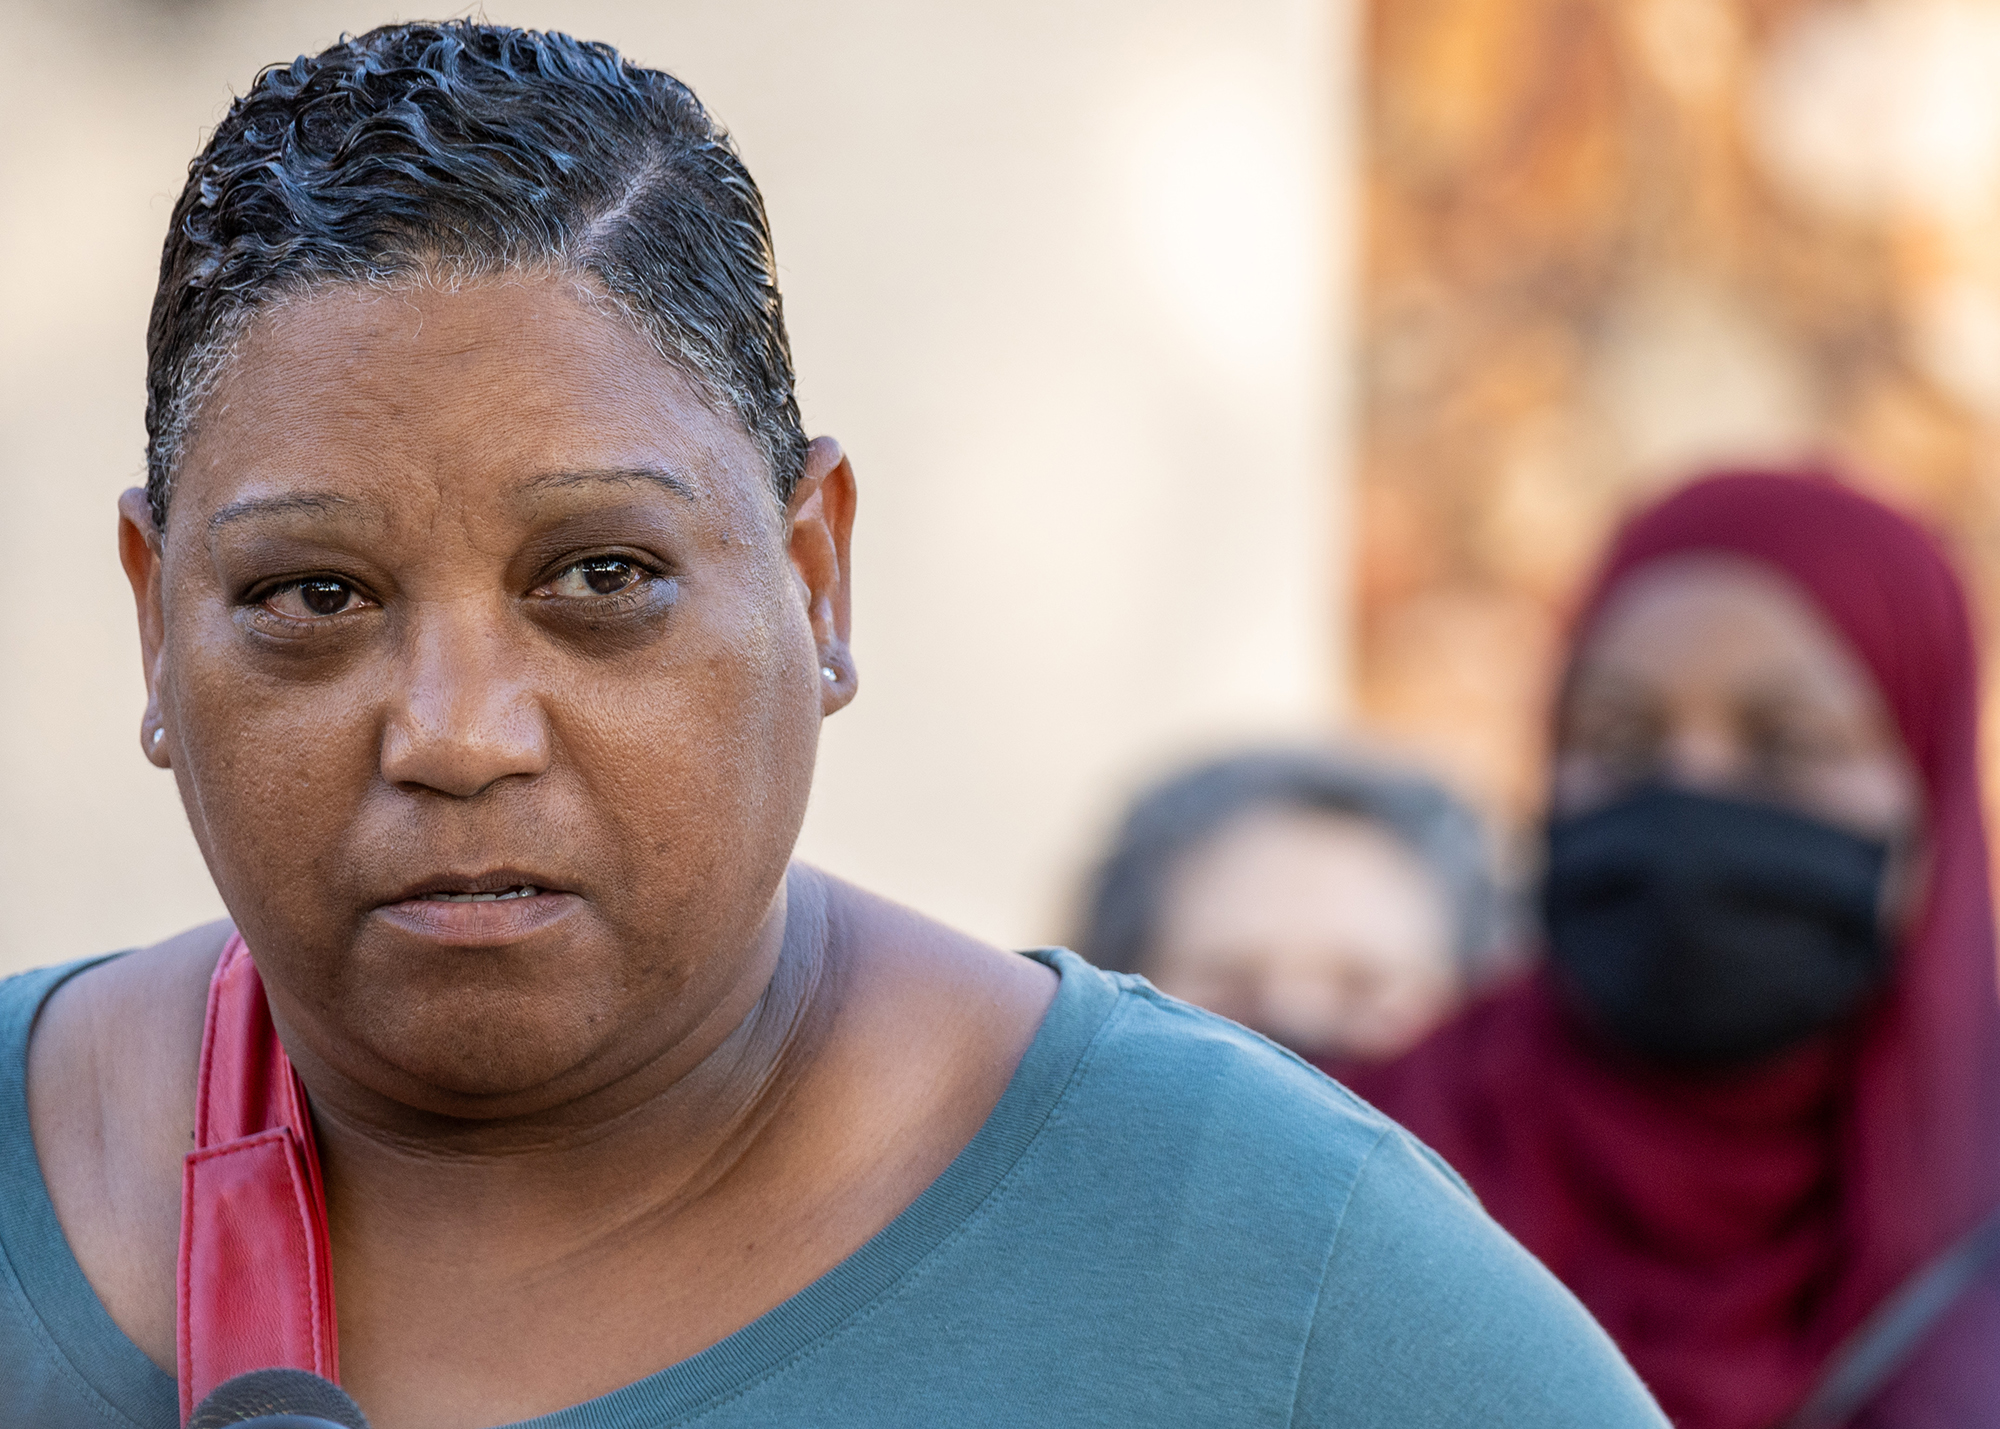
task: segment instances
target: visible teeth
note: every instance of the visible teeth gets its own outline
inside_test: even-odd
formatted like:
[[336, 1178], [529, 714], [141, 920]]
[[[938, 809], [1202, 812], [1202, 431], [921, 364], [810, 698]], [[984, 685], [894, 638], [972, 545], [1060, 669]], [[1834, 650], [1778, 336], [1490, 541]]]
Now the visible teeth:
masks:
[[534, 886], [524, 885], [498, 893], [455, 893], [435, 892], [422, 895], [425, 901], [445, 901], [463, 903], [503, 900], [534, 896], [539, 892]]

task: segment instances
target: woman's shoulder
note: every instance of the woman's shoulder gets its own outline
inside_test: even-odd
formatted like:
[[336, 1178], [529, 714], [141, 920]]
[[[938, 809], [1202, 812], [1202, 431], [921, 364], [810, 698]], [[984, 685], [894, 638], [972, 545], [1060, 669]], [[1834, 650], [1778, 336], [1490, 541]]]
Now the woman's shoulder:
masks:
[[185, 1102], [186, 1115], [168, 1118], [192, 1124], [193, 1076], [199, 1056], [207, 983], [216, 960], [233, 929], [225, 920], [189, 930], [146, 948], [20, 973], [0, 983], [0, 1039], [11, 1044], [1, 1054], [25, 1060], [28, 1099], [37, 1144], [47, 1162], [50, 1142], [83, 1125], [109, 1131], [105, 1117], [149, 1126]]
[[1100, 971], [1064, 949], [1035, 953], [1069, 979], [1086, 977], [1103, 982], [1113, 999], [1090, 1070], [1097, 1089], [1128, 1115], [1179, 1127], [1185, 1135], [1230, 1126], [1230, 1140], [1263, 1148], [1263, 1154], [1298, 1159], [1324, 1173], [1354, 1173], [1384, 1135], [1401, 1135], [1395, 1124], [1341, 1084], [1288, 1050], [1235, 1023], [1164, 994], [1141, 976]]
[[[97, 1082], [127, 1100], [158, 1084], [170, 1063], [191, 1073], [198, 1059], [207, 984], [217, 958], [234, 929], [226, 920], [188, 930], [146, 948], [18, 974], [0, 984], [0, 1001], [16, 1020], [26, 1020], [18, 1035], [33, 1035], [28, 1047], [30, 1088], [40, 1082], [52, 1095], [58, 1086]], [[183, 1089], [191, 1105], [193, 1082]]]
[[[1334, 1423], [1365, 1403], [1379, 1422], [1413, 1422], [1443, 1413], [1453, 1422], [1660, 1426], [1664, 1422], [1616, 1349], [1570, 1294], [1483, 1211], [1461, 1177], [1413, 1135], [1331, 1078], [1261, 1036], [1159, 993], [1141, 978], [1097, 972], [1070, 953], [1046, 954], [1065, 974], [1101, 978], [1117, 993], [1092, 1073], [1105, 1097], [1104, 1142], [1149, 1147], [1143, 1183], [1178, 1202], [1196, 1189], [1204, 1237], [1218, 1256], [1267, 1285], [1309, 1264], [1315, 1284], [1310, 1338], [1299, 1386], [1300, 1423]], [[1379, 1370], [1392, 1363], [1400, 1371], [1383, 1382]]]
[[1145, 1351], [1175, 1363], [1171, 1401], [1280, 1388], [1297, 1424], [1368, 1422], [1528, 1422], [1557, 1426], [1662, 1424], [1630, 1370], [1573, 1299], [1484, 1213], [1458, 1176], [1400, 1127], [1295, 1055], [1230, 1022], [1165, 996], [1140, 978], [1100, 971], [1066, 950], [1041, 950], [1028, 955], [1060, 973], [1063, 986], [1020, 1073], [1051, 1091], [1013, 1090], [1003, 1114], [1033, 1113], [1020, 1161], [989, 1209], [977, 1262], [1002, 1267], [1010, 1294], [1039, 1303], [1116, 1304], [1115, 1315], [1061, 1317], [1073, 1353], [1105, 1363]]
[[[1167, 996], [1138, 976], [1100, 971], [1064, 949], [1030, 954], [1061, 972], [1064, 988], [1050, 1019], [1085, 1017], [1094, 1024], [1052, 1121], [1059, 1132], [1048, 1150], [1069, 1160], [1069, 1176], [1113, 1216], [1154, 1219], [1196, 1215], [1203, 1237], [1236, 1274], [1262, 1265], [1267, 1273], [1315, 1277], [1342, 1239], [1353, 1237], [1364, 1220], [1422, 1241], [1434, 1218], [1485, 1217], [1458, 1174], [1395, 1123], [1296, 1055], [1237, 1024]], [[1358, 1195], [1364, 1180], [1393, 1187], [1388, 1196]]]
[[178, 1233], [181, 1162], [193, 1135], [195, 1088], [208, 977], [232, 929], [220, 921], [120, 956], [21, 976], [0, 989], [32, 1030], [25, 1050], [26, 1096], [33, 1150], [58, 1221], [79, 1266], [116, 1324], [158, 1363], [172, 1362], [173, 1270]]

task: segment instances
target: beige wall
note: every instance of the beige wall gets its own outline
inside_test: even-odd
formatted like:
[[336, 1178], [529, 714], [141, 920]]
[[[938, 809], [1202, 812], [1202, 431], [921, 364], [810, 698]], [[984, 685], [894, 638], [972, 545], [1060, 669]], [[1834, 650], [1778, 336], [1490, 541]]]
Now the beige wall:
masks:
[[[1342, 393], [1348, 239], [1348, 16], [1343, 0], [1233, 0], [963, 3], [668, 0], [643, 5], [536, 0], [487, 13], [605, 39], [690, 81], [736, 133], [774, 215], [809, 427], [843, 439], [863, 479], [856, 616], [862, 697], [828, 726], [805, 855], [994, 938], [1019, 943], [1059, 936], [1077, 870], [1132, 783], [1177, 754], [1248, 733], [1318, 728], [1343, 707], [1346, 448]], [[127, 595], [112, 552], [112, 500], [140, 474], [144, 321], [167, 210], [198, 139], [256, 68], [395, 15], [362, 3], [119, 4], [109, 0], [4, 0], [12, 53], [0, 97], [0, 969], [152, 939], [220, 910], [171, 786], [136, 749], [142, 695]]]

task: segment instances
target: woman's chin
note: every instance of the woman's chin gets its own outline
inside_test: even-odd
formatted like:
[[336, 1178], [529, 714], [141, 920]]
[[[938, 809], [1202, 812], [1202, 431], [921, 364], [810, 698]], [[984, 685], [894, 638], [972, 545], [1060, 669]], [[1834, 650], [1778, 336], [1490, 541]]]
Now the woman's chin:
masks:
[[396, 1074], [377, 1090], [419, 1111], [471, 1120], [495, 1120], [539, 1114], [576, 1098], [575, 1073], [601, 1050], [593, 1027], [552, 1026], [547, 1018], [476, 1019], [463, 1017], [442, 1024], [426, 1019], [406, 1023], [394, 1038], [378, 1041], [374, 1051]]
[[[402, 979], [339, 1018], [350, 1029], [340, 1040], [365, 1047], [375, 1067], [349, 1066], [343, 1070], [378, 1093], [423, 1112], [480, 1119], [535, 1115], [596, 1090], [586, 1069], [604, 1060], [626, 1032], [607, 1011], [617, 1003], [607, 984], [614, 982], [558, 955], [536, 966], [487, 967], [485, 977]], [[607, 1067], [602, 1080], [615, 1081], [621, 1070]], [[562, 978], [546, 976], [560, 967]]]

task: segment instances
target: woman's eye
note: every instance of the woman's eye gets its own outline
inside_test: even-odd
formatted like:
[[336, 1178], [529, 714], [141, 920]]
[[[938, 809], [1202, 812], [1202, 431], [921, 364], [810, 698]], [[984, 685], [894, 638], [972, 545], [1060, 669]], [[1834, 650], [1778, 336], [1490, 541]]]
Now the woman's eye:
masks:
[[1746, 720], [1744, 737], [1758, 765], [1772, 776], [1798, 773], [1841, 760], [1852, 752], [1854, 740], [1833, 722], [1794, 712], [1787, 717], [1784, 713], [1760, 714]]
[[1575, 721], [1573, 741], [1578, 747], [1606, 761], [1628, 769], [1635, 769], [1657, 762], [1663, 735], [1656, 721], [1637, 711], [1609, 709], [1591, 711]]
[[282, 586], [266, 597], [263, 603], [274, 612], [294, 619], [309, 620], [338, 615], [362, 603], [362, 598], [352, 586], [341, 580], [330, 578], [307, 578]]
[[620, 594], [648, 578], [650, 573], [630, 560], [606, 557], [580, 561], [562, 571], [538, 593], [562, 598], [587, 599]]

